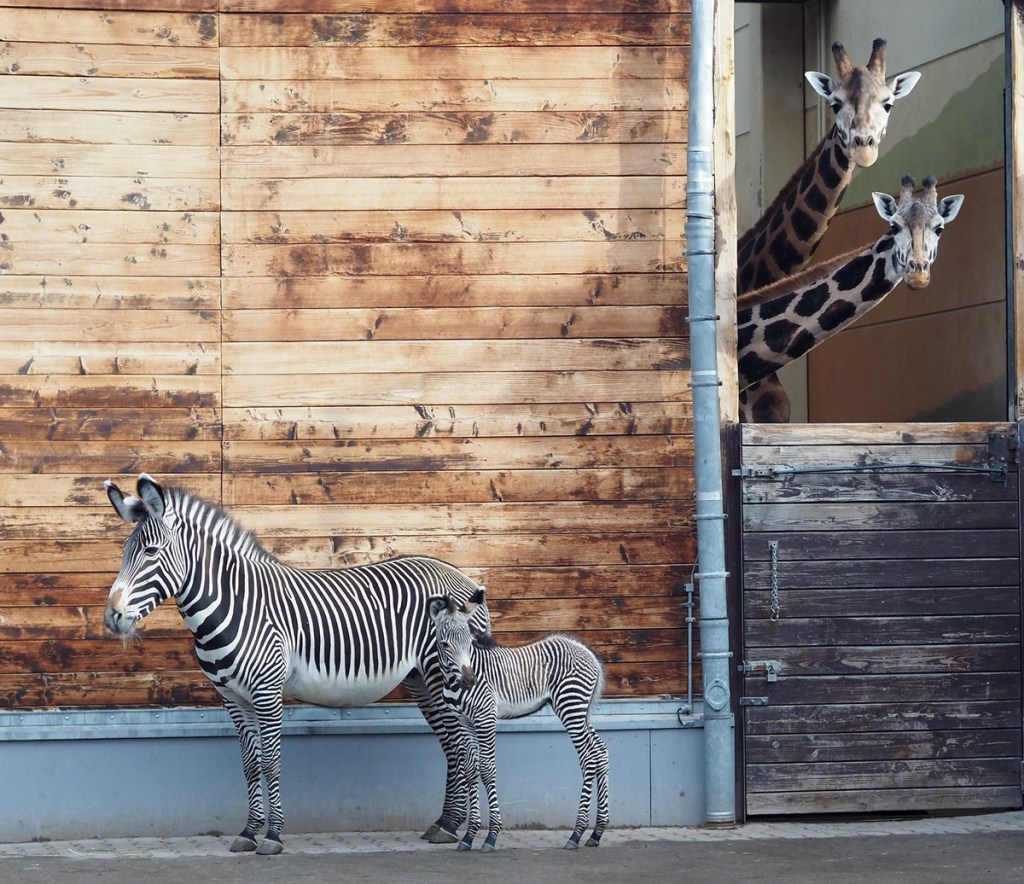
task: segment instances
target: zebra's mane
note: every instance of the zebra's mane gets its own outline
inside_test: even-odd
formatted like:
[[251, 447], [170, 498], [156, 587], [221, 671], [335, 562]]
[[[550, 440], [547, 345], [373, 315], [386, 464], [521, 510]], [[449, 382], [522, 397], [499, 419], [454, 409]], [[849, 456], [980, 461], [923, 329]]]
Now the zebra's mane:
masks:
[[164, 490], [171, 502], [171, 507], [178, 516], [196, 528], [198, 532], [204, 536], [216, 539], [235, 551], [250, 558], [277, 561], [276, 557], [265, 549], [252, 531], [243, 527], [221, 506], [202, 499], [180, 488], [164, 486]]
[[477, 647], [485, 650], [489, 650], [502, 647], [493, 634], [481, 631], [474, 627], [471, 628], [473, 639], [473, 644]]

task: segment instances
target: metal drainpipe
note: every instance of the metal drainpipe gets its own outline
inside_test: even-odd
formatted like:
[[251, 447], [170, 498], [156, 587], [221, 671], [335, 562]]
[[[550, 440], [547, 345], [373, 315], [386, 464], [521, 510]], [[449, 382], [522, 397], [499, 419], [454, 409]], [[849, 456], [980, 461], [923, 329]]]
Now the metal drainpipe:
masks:
[[687, 164], [687, 220], [685, 225], [688, 278], [693, 414], [701, 653], [703, 671], [706, 825], [735, 825], [735, 754], [730, 692], [730, 669], [729, 626], [727, 614], [723, 491], [715, 291], [715, 233], [713, 152], [714, 94], [714, 0], [693, 0]]

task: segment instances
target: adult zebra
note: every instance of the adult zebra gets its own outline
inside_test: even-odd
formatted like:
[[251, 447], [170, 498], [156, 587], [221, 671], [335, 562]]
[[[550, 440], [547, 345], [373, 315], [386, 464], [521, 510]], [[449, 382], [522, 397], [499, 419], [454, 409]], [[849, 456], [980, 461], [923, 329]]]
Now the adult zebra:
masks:
[[[284, 697], [328, 707], [359, 706], [378, 700], [402, 682], [409, 689], [442, 745], [449, 766], [442, 814], [423, 836], [434, 841], [451, 841], [462, 820], [458, 760], [459, 722], [443, 701], [443, 681], [428, 600], [445, 595], [465, 602], [479, 587], [452, 565], [431, 558], [407, 557], [336, 570], [304, 570], [285, 565], [221, 509], [177, 488], [164, 487], [144, 472], [137, 478], [136, 496], [127, 496], [111, 481], [104, 484], [117, 514], [136, 526], [125, 542], [121, 567], [110, 591], [103, 622], [110, 631], [126, 638], [159, 603], [173, 596], [193, 639], [201, 668], [219, 692], [238, 733], [248, 793], [248, 819], [230, 850], [281, 853], [280, 742]], [[268, 814], [264, 816], [261, 776], [266, 781]], [[478, 623], [487, 629], [490, 621], [485, 610]], [[268, 831], [261, 844], [256, 839], [265, 823]]]

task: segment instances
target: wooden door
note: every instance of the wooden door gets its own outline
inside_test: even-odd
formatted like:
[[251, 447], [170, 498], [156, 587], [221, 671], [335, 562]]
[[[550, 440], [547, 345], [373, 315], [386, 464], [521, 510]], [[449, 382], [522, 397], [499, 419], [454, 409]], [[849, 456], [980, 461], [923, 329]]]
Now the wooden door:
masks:
[[740, 459], [742, 507], [740, 739], [743, 804], [747, 815], [1021, 807], [1021, 611], [1018, 476], [1013, 447], [1017, 425], [745, 425], [741, 431]]

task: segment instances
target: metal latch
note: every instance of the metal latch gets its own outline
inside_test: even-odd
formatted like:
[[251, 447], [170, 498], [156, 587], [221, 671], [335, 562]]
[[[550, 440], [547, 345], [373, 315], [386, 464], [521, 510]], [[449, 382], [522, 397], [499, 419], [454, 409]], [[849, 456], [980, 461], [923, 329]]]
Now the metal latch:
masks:
[[989, 475], [992, 482], [1007, 483], [1008, 465], [1017, 463], [1017, 455], [1020, 445], [1019, 435], [1015, 432], [993, 432], [988, 434], [988, 457]]
[[740, 670], [743, 674], [748, 675], [764, 672], [768, 682], [776, 682], [783, 669], [783, 664], [777, 660], [756, 660], [752, 661], [745, 661], [740, 665]]

